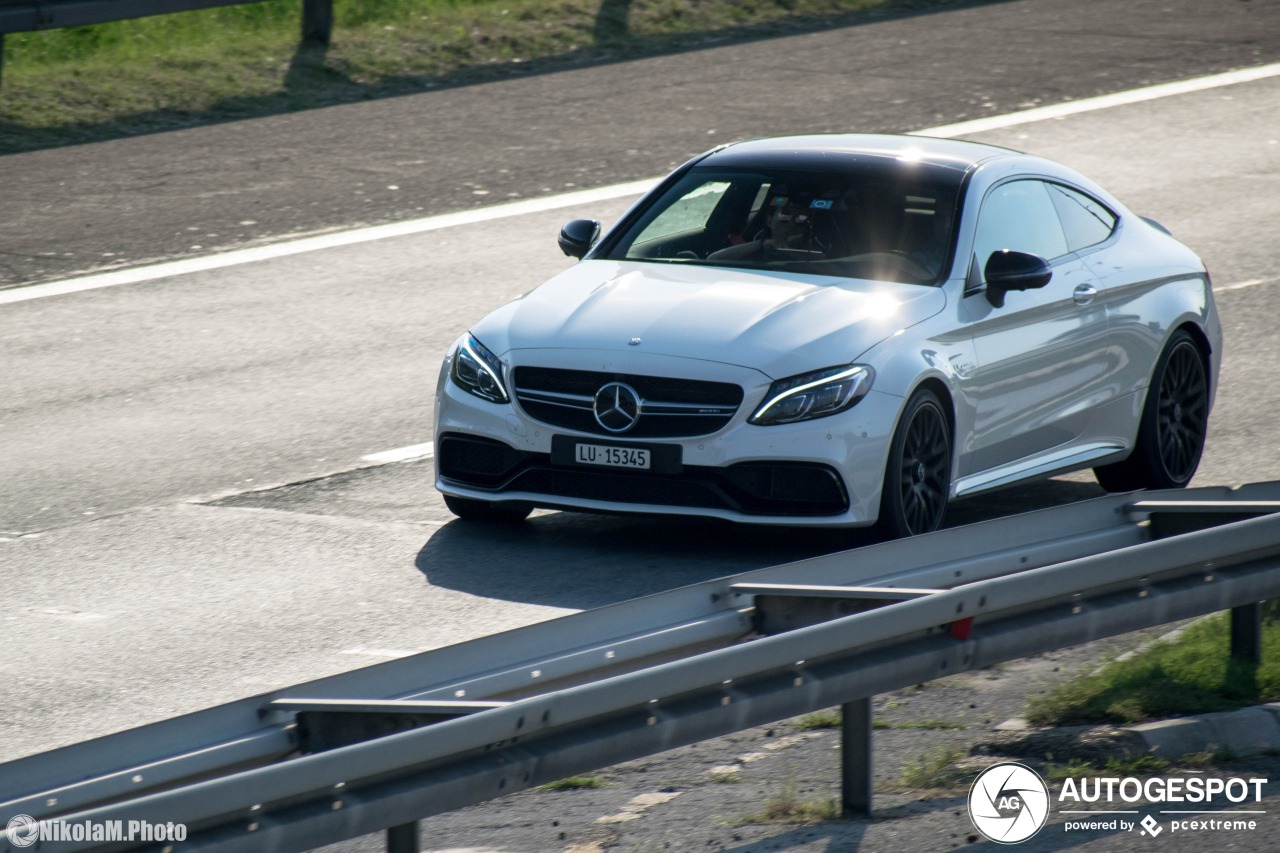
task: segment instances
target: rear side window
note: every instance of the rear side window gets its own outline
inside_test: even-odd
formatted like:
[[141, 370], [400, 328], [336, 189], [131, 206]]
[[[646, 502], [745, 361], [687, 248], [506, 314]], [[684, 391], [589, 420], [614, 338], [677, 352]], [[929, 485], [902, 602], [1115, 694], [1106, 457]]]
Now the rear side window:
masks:
[[1074, 252], [1105, 241], [1114, 230], [1118, 218], [1099, 202], [1084, 194], [1058, 184], [1048, 184], [1049, 194], [1061, 220], [1070, 250]]
[[1033, 254], [1048, 260], [1065, 255], [1069, 251], [1059, 218], [1045, 184], [1036, 180], [1019, 180], [1001, 185], [991, 192], [984, 202], [979, 218], [975, 249], [980, 266], [984, 266], [993, 251], [1011, 250]]

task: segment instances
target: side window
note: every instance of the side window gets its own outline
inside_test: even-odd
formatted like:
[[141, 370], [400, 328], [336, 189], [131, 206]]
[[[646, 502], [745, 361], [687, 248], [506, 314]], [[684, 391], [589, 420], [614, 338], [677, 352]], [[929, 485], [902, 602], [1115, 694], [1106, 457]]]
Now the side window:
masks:
[[983, 203], [978, 222], [975, 250], [980, 268], [985, 266], [987, 260], [994, 251], [1013, 250], [1034, 254], [1046, 259], [1053, 259], [1068, 253], [1069, 249], [1056, 209], [1045, 183], [1033, 180], [1020, 180], [1001, 185], [991, 192]]
[[705, 228], [714, 210], [730, 186], [728, 182], [715, 181], [701, 184], [676, 201], [648, 224], [636, 239], [628, 256], [633, 257], [639, 256], [637, 249], [640, 245], [674, 235]]
[[1060, 216], [1070, 250], [1075, 251], [1100, 243], [1107, 239], [1114, 230], [1118, 218], [1100, 203], [1081, 193], [1058, 184], [1048, 184], [1049, 194]]

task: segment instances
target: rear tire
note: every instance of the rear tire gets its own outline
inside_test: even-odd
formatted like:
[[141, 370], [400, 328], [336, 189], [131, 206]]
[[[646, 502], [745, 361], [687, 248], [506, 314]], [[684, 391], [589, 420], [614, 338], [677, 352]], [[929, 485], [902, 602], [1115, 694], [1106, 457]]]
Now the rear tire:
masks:
[[494, 502], [444, 495], [444, 501], [449, 510], [458, 517], [466, 520], [509, 523], [519, 522], [526, 518], [533, 509], [532, 505], [515, 502]]
[[910, 399], [893, 434], [882, 490], [879, 516], [874, 529], [879, 537], [889, 539], [911, 536], [940, 529], [944, 521], [950, 487], [952, 458], [950, 425], [944, 406], [932, 391], [920, 389]]
[[1121, 462], [1093, 469], [1097, 480], [1109, 492], [1120, 492], [1147, 489], [1183, 488], [1190, 482], [1198, 466], [1206, 439], [1209, 404], [1209, 388], [1204, 356], [1194, 338], [1186, 331], [1180, 330], [1173, 335], [1157, 363], [1144, 405], [1135, 444], [1130, 456]]

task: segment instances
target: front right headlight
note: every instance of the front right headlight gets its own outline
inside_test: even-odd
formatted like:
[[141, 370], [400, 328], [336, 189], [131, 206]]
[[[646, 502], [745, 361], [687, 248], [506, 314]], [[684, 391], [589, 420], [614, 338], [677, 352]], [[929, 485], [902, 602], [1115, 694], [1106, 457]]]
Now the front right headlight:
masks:
[[854, 405], [870, 390], [874, 377], [874, 370], [868, 365], [845, 365], [790, 377], [773, 383], [760, 406], [748, 421], [754, 425], [771, 425], [790, 423], [834, 415], [846, 410]]
[[450, 377], [457, 386], [474, 395], [494, 403], [509, 403], [510, 399], [505, 388], [502, 376], [503, 366], [500, 360], [473, 336], [468, 334], [459, 345], [453, 359], [450, 371]]

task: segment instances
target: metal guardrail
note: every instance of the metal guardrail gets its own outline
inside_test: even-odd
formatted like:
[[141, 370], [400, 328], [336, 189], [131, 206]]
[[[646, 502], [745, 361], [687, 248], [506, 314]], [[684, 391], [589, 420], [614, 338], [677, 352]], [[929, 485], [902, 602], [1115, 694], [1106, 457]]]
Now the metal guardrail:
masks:
[[[158, 15], [259, 2], [264, 0], [0, 0], [0, 73], [4, 67], [4, 34], [89, 25]], [[328, 45], [331, 39], [333, 18], [332, 0], [302, 0], [301, 37], [304, 44]]]
[[39, 850], [128, 849], [246, 851], [303, 850], [387, 828], [390, 850], [417, 850], [417, 820], [565, 777], [833, 705], [845, 706], [845, 803], [853, 809], [870, 808], [870, 696], [940, 677], [1216, 610], [1234, 609], [1244, 651], [1259, 600], [1280, 596], [1280, 487], [1280, 482], [1241, 487], [1113, 496], [714, 580], [323, 679], [0, 765], [0, 817], [24, 813], [38, 820], [180, 822], [189, 828], [186, 841], [147, 845], [82, 842], [48, 844]]

